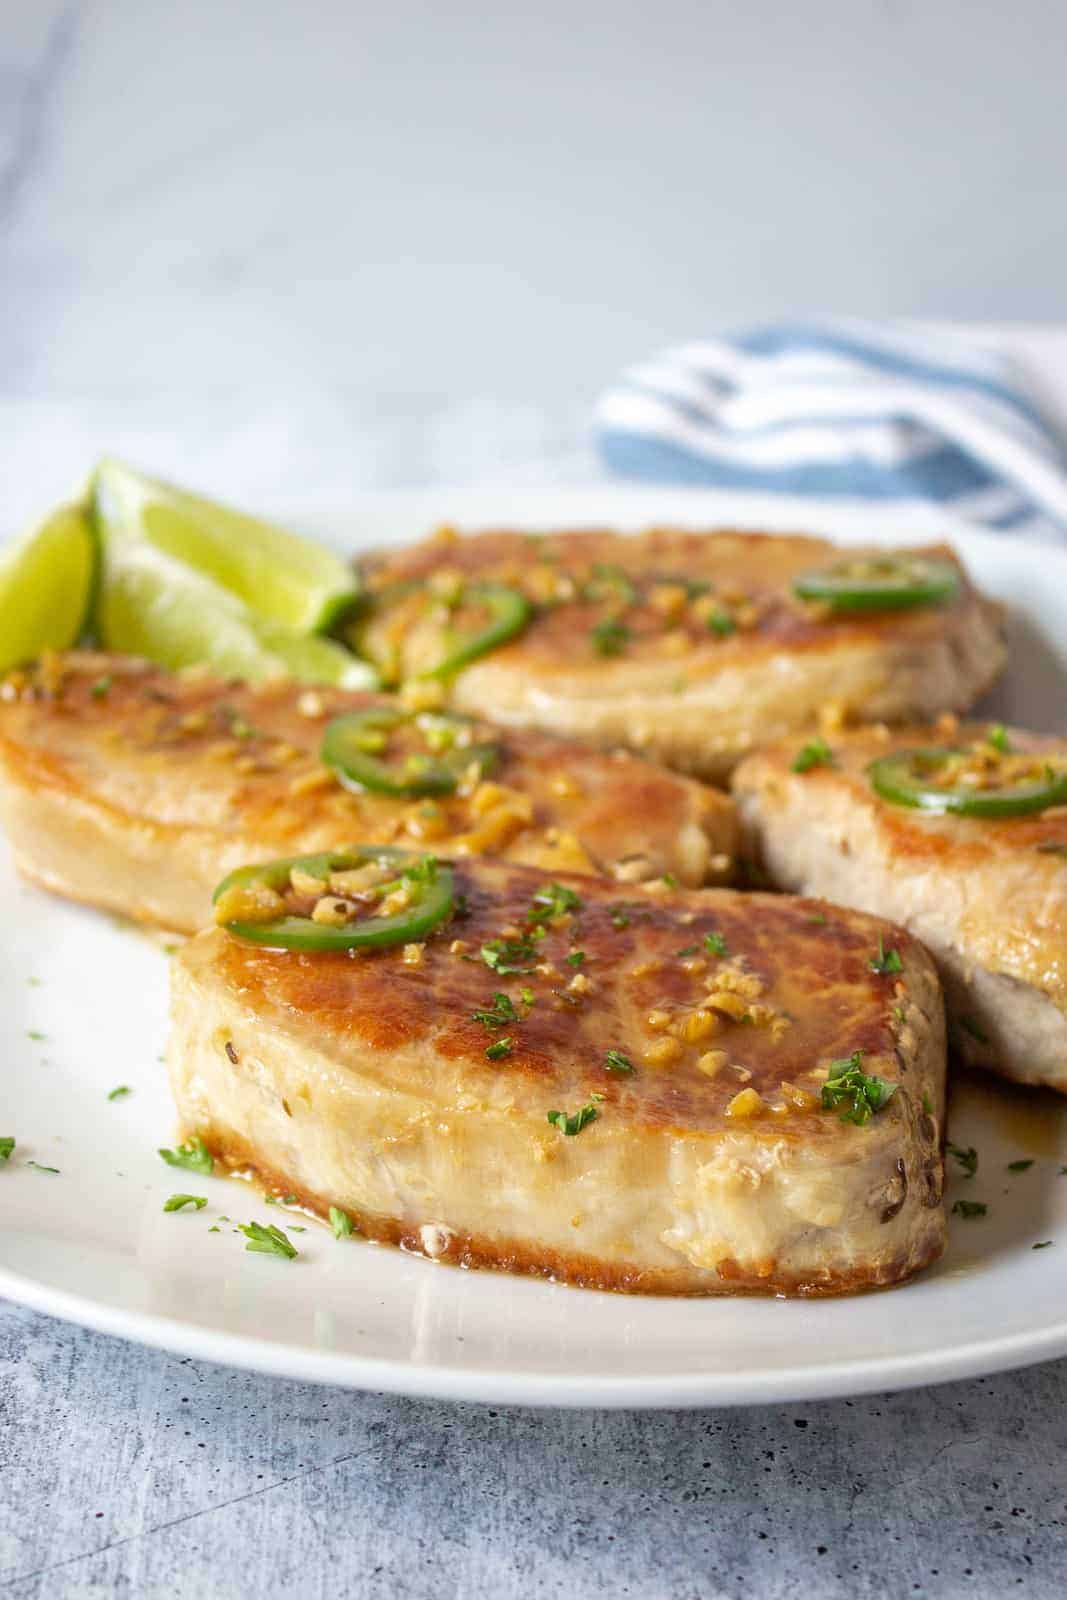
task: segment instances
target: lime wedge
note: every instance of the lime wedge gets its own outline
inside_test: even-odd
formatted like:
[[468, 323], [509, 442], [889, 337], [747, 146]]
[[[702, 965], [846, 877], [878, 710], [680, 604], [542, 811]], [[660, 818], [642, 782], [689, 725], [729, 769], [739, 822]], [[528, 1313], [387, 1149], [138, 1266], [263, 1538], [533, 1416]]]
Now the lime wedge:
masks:
[[330, 627], [356, 596], [358, 584], [354, 571], [332, 552], [272, 525], [142, 475], [114, 460], [103, 460], [94, 477], [94, 508], [101, 535], [142, 541], [196, 569], [242, 601], [255, 614], [299, 634], [318, 633]]
[[145, 657], [175, 671], [202, 663], [218, 674], [259, 682], [284, 677], [351, 688], [376, 687], [378, 679], [373, 669], [333, 641], [313, 636], [304, 638], [275, 622], [257, 616], [228, 590], [149, 541], [104, 535], [101, 546], [101, 571], [96, 610], [96, 627], [103, 648]]
[[67, 649], [77, 641], [87, 621], [95, 562], [95, 539], [87, 508], [77, 505], [64, 505], [0, 555], [0, 670], [4, 671], [41, 654], [45, 649]]

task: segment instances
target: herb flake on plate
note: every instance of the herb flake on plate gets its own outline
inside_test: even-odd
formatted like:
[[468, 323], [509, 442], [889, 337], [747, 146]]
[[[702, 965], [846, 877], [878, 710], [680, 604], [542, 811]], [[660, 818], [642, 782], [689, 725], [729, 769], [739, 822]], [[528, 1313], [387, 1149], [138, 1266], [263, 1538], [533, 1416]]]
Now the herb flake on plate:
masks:
[[254, 1221], [246, 1225], [239, 1225], [239, 1231], [247, 1237], [246, 1251], [274, 1255], [293, 1260], [299, 1253], [283, 1230], [275, 1225], [266, 1226]]
[[214, 1163], [213, 1158], [198, 1134], [181, 1143], [176, 1149], [159, 1148], [158, 1154], [170, 1166], [185, 1169], [207, 1175], [213, 1171]]

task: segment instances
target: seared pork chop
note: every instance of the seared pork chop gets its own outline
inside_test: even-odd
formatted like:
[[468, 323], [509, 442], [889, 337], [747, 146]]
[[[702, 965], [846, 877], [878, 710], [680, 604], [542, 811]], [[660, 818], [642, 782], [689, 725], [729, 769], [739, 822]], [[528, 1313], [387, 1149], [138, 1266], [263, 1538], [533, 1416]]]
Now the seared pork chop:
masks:
[[[900, 721], [969, 707], [1004, 664], [998, 608], [978, 593], [949, 549], [887, 552], [948, 576], [940, 600], [880, 611], [840, 611], [836, 603], [857, 599], [842, 582], [819, 583], [819, 571], [865, 556], [819, 539], [727, 532], [711, 534], [657, 528], [642, 535], [582, 532], [537, 536], [503, 531], [460, 537], [448, 530], [410, 549], [384, 552], [362, 564], [372, 598], [351, 631], [352, 640], [394, 681], [428, 676], [450, 705], [494, 720], [641, 750], [681, 770], [719, 781], [749, 748], [817, 725], [820, 718]], [[793, 584], [815, 573], [814, 591], [837, 592], [835, 604], [798, 597]], [[478, 633], [504, 641], [469, 658]], [[514, 594], [531, 608], [523, 627]]]
[[[1067, 741], [981, 725], [959, 728], [949, 721], [937, 727], [851, 731], [831, 737], [812, 765], [795, 741], [761, 751], [747, 759], [734, 774], [734, 790], [752, 849], [777, 885], [894, 918], [922, 940], [939, 964], [954, 1041], [963, 1059], [1024, 1083], [1043, 1084], [1067, 1093], [1067, 804], [1062, 800], [1035, 813], [1016, 815], [939, 814], [882, 797], [871, 782], [870, 765], [904, 750], [957, 747], [965, 752], [960, 787], [971, 806], [1014, 775], [1026, 787], [1048, 785], [1047, 762], [1055, 773], [1067, 769]], [[1036, 773], [1025, 771], [1035, 757]]]
[[[420, 776], [426, 793], [411, 795], [346, 789], [319, 757], [324, 731], [337, 716], [393, 706], [382, 697], [331, 689], [310, 691], [290, 682], [255, 688], [191, 674], [175, 677], [130, 657], [72, 654], [8, 678], [0, 690], [0, 811], [21, 870], [54, 890], [151, 923], [191, 933], [209, 921], [211, 890], [230, 868], [242, 862], [342, 845], [351, 839], [430, 846], [440, 854], [492, 853], [555, 871], [602, 872], [628, 882], [669, 873], [691, 885], [731, 878], [736, 829], [729, 798], [623, 751], [602, 753], [552, 736], [429, 720], [430, 754], [412, 752], [403, 739], [422, 740], [416, 717], [385, 733], [375, 726], [356, 730], [356, 773], [395, 735], [403, 743], [386, 773]], [[454, 791], [434, 792], [439, 760], [453, 763]], [[442, 738], [451, 747], [433, 755]]]
[[[241, 916], [245, 898], [258, 944], [217, 927], [187, 943], [174, 962], [170, 1076], [184, 1135], [201, 1139], [222, 1165], [253, 1170], [265, 1185], [323, 1213], [340, 1208], [363, 1235], [466, 1266], [495, 1267], [608, 1289], [693, 1294], [837, 1294], [896, 1283], [938, 1257], [944, 1245], [940, 1140], [944, 1100], [944, 1039], [941, 996], [930, 958], [908, 933], [867, 916], [785, 896], [618, 886], [578, 876], [548, 883], [543, 873], [498, 862], [469, 860], [454, 864], [454, 915], [414, 942], [359, 953], [270, 948], [272, 938], [338, 938], [335, 897], [306, 898], [327, 867], [281, 863], [270, 890], [235, 886], [220, 898], [219, 915]], [[289, 920], [264, 929], [256, 894], [279, 895]], [[891, 977], [871, 971], [877, 949], [895, 949], [900, 965]], [[358, 898], [363, 872], [334, 876], [331, 886]]]

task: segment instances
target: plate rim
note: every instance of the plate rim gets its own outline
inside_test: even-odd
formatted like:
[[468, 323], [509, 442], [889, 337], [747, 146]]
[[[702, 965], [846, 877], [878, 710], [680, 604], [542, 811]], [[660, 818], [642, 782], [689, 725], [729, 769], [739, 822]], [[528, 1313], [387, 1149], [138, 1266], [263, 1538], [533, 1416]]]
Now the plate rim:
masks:
[[[911, 1388], [982, 1376], [1067, 1355], [1067, 1321], [903, 1356], [883, 1356], [772, 1368], [747, 1367], [734, 1374], [685, 1370], [676, 1373], [599, 1376], [454, 1366], [319, 1349], [311, 1345], [210, 1328], [194, 1321], [117, 1305], [50, 1284], [0, 1263], [0, 1297], [95, 1332], [167, 1352], [288, 1379], [439, 1400], [565, 1408], [648, 1409], [794, 1403]], [[552, 506], [586, 506], [592, 523], [624, 522], [629, 527], [673, 522], [781, 531], [821, 531], [842, 542], [905, 542], [936, 537], [958, 543], [965, 558], [1003, 552], [1008, 542], [1021, 560], [1040, 559], [1067, 572], [1067, 547], [1022, 536], [990, 532], [921, 501], [872, 506], [863, 502], [607, 482], [593, 483], [393, 488], [356, 492], [342, 509], [275, 506], [274, 514], [310, 528], [348, 550], [358, 549], [359, 521], [390, 511], [473, 527], [479, 521], [522, 526], [550, 517], [571, 527], [583, 526], [573, 511], [551, 510]], [[489, 508], [509, 506], [508, 518]]]
[[[91, 1331], [165, 1352], [277, 1377], [355, 1390], [470, 1403], [575, 1409], [690, 1409], [806, 1402], [924, 1387], [1022, 1368], [1067, 1355], [1067, 1320], [1035, 1333], [1022, 1332], [899, 1358], [878, 1358], [742, 1372], [739, 1376], [688, 1371], [677, 1374], [607, 1377], [545, 1374], [527, 1371], [500, 1372], [313, 1349], [307, 1345], [215, 1330], [150, 1312], [126, 1310], [39, 1282], [0, 1264], [0, 1297]], [[894, 1291], [886, 1288], [861, 1298], [877, 1299]], [[426, 1269], [465, 1270], [430, 1262]], [[567, 1293], [584, 1294], [591, 1291], [560, 1285]], [[662, 1303], [677, 1297], [651, 1296]]]

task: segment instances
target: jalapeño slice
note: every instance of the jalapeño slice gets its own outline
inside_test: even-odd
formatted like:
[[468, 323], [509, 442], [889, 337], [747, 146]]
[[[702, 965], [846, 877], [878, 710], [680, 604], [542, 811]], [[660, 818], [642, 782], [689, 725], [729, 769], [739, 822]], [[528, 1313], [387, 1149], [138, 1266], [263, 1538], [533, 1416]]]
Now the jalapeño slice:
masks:
[[484, 628], [465, 631], [448, 630], [444, 658], [418, 675], [423, 678], [448, 679], [477, 659], [508, 642], [522, 631], [532, 615], [532, 606], [522, 592], [508, 585], [489, 582], [464, 584], [455, 610], [469, 602], [482, 607], [487, 612], [488, 620]]
[[958, 782], [945, 782], [941, 776], [950, 762], [969, 753], [955, 748], [928, 747], [900, 751], [877, 759], [867, 769], [872, 788], [884, 799], [895, 804], [934, 812], [993, 819], [1014, 817], [1035, 813], [1067, 801], [1067, 770], [1058, 772], [1049, 765], [1036, 774], [1032, 769], [1006, 781], [1001, 785], [980, 789]]
[[[447, 680], [480, 657], [506, 643], [523, 630], [534, 611], [523, 592], [506, 584], [490, 582], [461, 582], [446, 601], [418, 580], [401, 580], [388, 585], [366, 599], [363, 612], [345, 634], [352, 648], [373, 660], [384, 681], [394, 685], [407, 675], [423, 679]], [[487, 613], [485, 626], [465, 628], [454, 626], [458, 614], [469, 605]], [[446, 606], [452, 625], [442, 628], [433, 622], [432, 607]], [[413, 653], [425, 660], [429, 654], [433, 663], [413, 671], [406, 661]]]
[[835, 611], [848, 613], [889, 611], [937, 604], [953, 597], [959, 586], [958, 572], [951, 563], [917, 556], [849, 556], [829, 566], [799, 574], [793, 581], [794, 592], [802, 599], [821, 602]]
[[[320, 757], [345, 787], [358, 792], [368, 791], [398, 797], [444, 795], [454, 792], [462, 775], [475, 763], [482, 777], [495, 768], [499, 755], [498, 744], [463, 742], [472, 724], [462, 716], [443, 713], [408, 713], [398, 708], [381, 706], [348, 713], [332, 720], [325, 729]], [[408, 749], [389, 755], [389, 735], [399, 728], [418, 732], [425, 749]]]
[[237, 869], [226, 876], [214, 891], [213, 902], [217, 904], [228, 890], [262, 885], [282, 895], [290, 885], [290, 874], [295, 867], [312, 878], [328, 880], [330, 874], [376, 864], [394, 870], [395, 876], [362, 892], [374, 902], [405, 886], [412, 896], [407, 908], [385, 916], [369, 916], [338, 926], [316, 922], [311, 916], [286, 915], [265, 923], [236, 918], [222, 923], [228, 932], [245, 940], [273, 948], [310, 952], [376, 949], [420, 940], [447, 919], [453, 909], [453, 873], [433, 857], [384, 846], [369, 846], [294, 858], [285, 858]]

